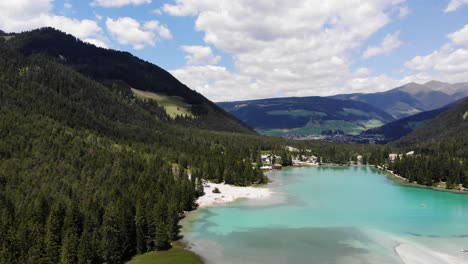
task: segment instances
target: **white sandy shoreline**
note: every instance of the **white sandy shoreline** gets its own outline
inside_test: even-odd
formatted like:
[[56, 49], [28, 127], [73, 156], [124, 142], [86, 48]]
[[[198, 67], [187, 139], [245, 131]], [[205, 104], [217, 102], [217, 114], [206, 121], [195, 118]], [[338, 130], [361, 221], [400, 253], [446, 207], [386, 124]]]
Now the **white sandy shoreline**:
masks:
[[424, 247], [411, 244], [401, 244], [394, 248], [396, 252], [405, 264], [467, 264], [468, 262], [466, 259], [461, 258], [443, 253], [434, 251]]
[[[245, 198], [250, 199], [265, 199], [270, 197], [272, 193], [270, 189], [262, 187], [243, 187], [230, 185], [222, 183], [220, 184], [210, 182], [206, 182], [204, 185], [204, 190], [205, 194], [197, 199], [196, 203], [197, 202], [200, 208], [208, 207], [216, 205], [221, 204], [229, 203], [239, 199]], [[220, 193], [212, 193], [215, 188], [219, 189]]]

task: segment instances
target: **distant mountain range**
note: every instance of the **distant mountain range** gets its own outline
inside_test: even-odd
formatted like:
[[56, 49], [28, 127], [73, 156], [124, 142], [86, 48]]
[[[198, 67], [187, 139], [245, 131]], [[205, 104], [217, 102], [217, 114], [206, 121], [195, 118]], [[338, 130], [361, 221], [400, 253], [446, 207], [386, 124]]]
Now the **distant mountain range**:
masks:
[[344, 94], [327, 97], [301, 97], [279, 98], [217, 103], [218, 105], [262, 134], [277, 136], [302, 136], [341, 133], [356, 135], [362, 133], [366, 135], [379, 134], [389, 141], [398, 139], [427, 123], [448, 108], [449, 105], [463, 98], [468, 96], [468, 83], [460, 83], [452, 84], [435, 81], [431, 81], [424, 84], [410, 83], [394, 89], [384, 92], [365, 94]]
[[369, 104], [363, 102], [322, 97], [292, 97], [288, 98], [280, 98], [218, 103], [223, 108], [248, 125], [254, 128], [262, 134], [278, 136], [303, 135], [330, 133], [339, 132], [337, 133], [358, 134], [366, 129], [377, 127], [389, 122], [395, 120], [392, 116], [381, 110]]
[[353, 94], [345, 94], [332, 96], [330, 98], [354, 100], [364, 102], [372, 105], [388, 113], [397, 119], [405, 117], [426, 111], [437, 109], [468, 96], [468, 83], [460, 83], [452, 84], [435, 81], [431, 81], [424, 84], [410, 83], [388, 91], [368, 94], [359, 93]]

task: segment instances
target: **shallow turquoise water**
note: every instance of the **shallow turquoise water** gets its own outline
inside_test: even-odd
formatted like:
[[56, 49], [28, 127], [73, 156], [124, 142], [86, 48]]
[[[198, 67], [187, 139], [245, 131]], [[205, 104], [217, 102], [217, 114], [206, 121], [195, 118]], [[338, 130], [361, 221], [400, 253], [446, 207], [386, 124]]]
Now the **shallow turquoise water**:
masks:
[[268, 186], [275, 194], [269, 200], [245, 200], [221, 206], [198, 210], [190, 215], [182, 222], [184, 239], [192, 245], [194, 251], [198, 253], [209, 263], [403, 263], [393, 248], [401, 243], [416, 245], [455, 257], [463, 263], [468, 260], [468, 253], [461, 253], [460, 248], [468, 248], [468, 195], [448, 193], [419, 188], [406, 187], [398, 185], [379, 172], [367, 167], [314, 168], [296, 168], [273, 172], [269, 176], [274, 182]]

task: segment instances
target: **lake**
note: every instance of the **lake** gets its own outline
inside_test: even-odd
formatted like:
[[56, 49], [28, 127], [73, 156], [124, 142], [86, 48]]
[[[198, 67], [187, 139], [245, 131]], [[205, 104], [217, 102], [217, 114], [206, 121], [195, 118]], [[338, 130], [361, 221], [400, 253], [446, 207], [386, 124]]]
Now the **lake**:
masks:
[[459, 249], [468, 248], [468, 195], [450, 193], [398, 185], [381, 172], [369, 167], [310, 167], [288, 169], [270, 172], [269, 177], [274, 181], [268, 187], [275, 193], [269, 200], [243, 200], [215, 207], [201, 209], [191, 213], [182, 221], [184, 240], [208, 263], [341, 263], [468, 263], [468, 253], [464, 253]]

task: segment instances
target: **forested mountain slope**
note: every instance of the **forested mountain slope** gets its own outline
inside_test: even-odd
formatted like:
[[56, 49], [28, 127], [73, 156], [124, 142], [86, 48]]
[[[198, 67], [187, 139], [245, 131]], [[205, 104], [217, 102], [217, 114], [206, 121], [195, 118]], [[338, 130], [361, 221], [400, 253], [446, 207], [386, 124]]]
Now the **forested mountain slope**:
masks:
[[367, 130], [361, 133], [363, 135], [379, 135], [384, 137], [386, 142], [390, 141], [394, 141], [399, 139], [410, 133], [416, 129], [422, 127], [439, 115], [450, 108], [453, 105], [449, 105], [444, 107], [430, 111], [422, 112], [418, 114], [400, 119], [386, 124], [380, 127], [375, 128]]
[[0, 235], [0, 263], [120, 263], [134, 255], [154, 249], [166, 249], [178, 235], [178, 223], [181, 213], [193, 208], [196, 197], [202, 193], [201, 178], [241, 185], [266, 182], [263, 172], [251, 165], [260, 146], [269, 146], [256, 138], [238, 134], [207, 131], [184, 126], [191, 120], [174, 120], [154, 101], [125, 96], [117, 90], [107, 87], [44, 55], [39, 54], [23, 55], [4, 43], [0, 43]]
[[[406, 145], [427, 146], [440, 143], [442, 141], [448, 140], [452, 141], [459, 140], [459, 144], [467, 143], [468, 135], [468, 98], [466, 98], [448, 110], [439, 115], [425, 126], [421, 127], [395, 143], [397, 145], [402, 146]], [[468, 154], [468, 145], [464, 151]], [[463, 147], [463, 144], [458, 147]]]
[[[64, 63], [62, 59], [47, 54], [19, 52], [12, 40], [23, 35], [12, 35], [11, 39], [0, 37], [0, 263], [122, 263], [137, 254], [156, 249], [168, 249], [172, 241], [178, 238], [179, 220], [183, 213], [195, 207], [194, 201], [203, 191], [201, 179], [244, 186], [256, 183], [265, 183], [267, 179], [259, 168], [260, 151], [268, 150], [285, 155], [285, 146], [289, 145], [322, 157], [324, 162], [346, 163], [359, 152], [370, 160], [383, 158], [385, 153], [377, 146], [362, 146], [326, 144], [322, 142], [297, 142], [233, 132], [242, 130], [234, 119], [237, 130], [222, 125], [233, 120], [220, 109], [221, 119], [216, 115], [210, 116], [224, 132], [207, 130], [211, 124], [195, 121], [203, 114], [194, 112], [195, 119], [179, 117], [171, 118], [160, 103], [159, 98], [166, 100], [168, 96], [140, 90], [138, 96], [129, 93], [123, 80], [115, 81], [123, 84], [109, 85], [108, 80], [98, 82], [84, 74], [86, 69], [77, 70], [77, 65]], [[53, 30], [32, 31], [39, 34]], [[73, 39], [79, 46], [88, 45]], [[59, 33], [57, 43], [65, 35]], [[154, 97], [158, 100], [147, 100]]]
[[466, 190], [468, 187], [468, 98], [463, 100], [455, 106], [439, 115], [426, 125], [417, 129], [408, 135], [397, 141], [391, 144], [407, 151], [415, 151], [416, 155], [404, 156], [390, 164], [390, 168], [407, 179], [411, 182], [415, 181], [421, 184], [432, 186], [441, 186], [449, 189]]
[[[157, 66], [136, 57], [129, 53], [107, 49], [99, 48], [91, 44], [85, 43], [72, 36], [51, 28], [43, 28], [27, 32], [10, 35], [4, 44], [27, 56], [33, 54], [43, 54], [58, 62], [71, 67], [85, 76], [99, 82], [107, 87], [117, 91], [121, 96], [133, 97], [132, 88], [141, 91], [152, 92], [159, 96], [169, 97], [175, 101], [180, 100], [194, 118], [188, 118], [187, 125], [214, 130], [248, 133], [256, 133], [200, 94], [184, 85], [166, 71]], [[185, 112], [181, 111], [181, 115]]]

